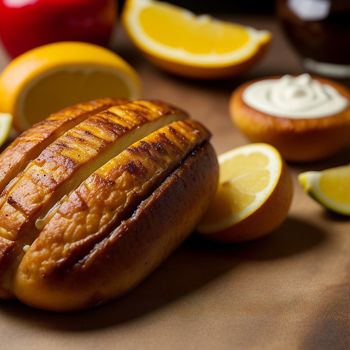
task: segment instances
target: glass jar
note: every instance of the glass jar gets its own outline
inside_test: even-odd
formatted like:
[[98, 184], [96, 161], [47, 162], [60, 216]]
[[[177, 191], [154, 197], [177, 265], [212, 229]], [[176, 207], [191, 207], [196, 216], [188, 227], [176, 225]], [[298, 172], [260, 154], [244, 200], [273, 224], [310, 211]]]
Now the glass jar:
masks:
[[350, 78], [350, 0], [277, 0], [277, 12], [283, 28], [290, 42], [302, 57], [304, 66], [308, 71], [337, 78]]

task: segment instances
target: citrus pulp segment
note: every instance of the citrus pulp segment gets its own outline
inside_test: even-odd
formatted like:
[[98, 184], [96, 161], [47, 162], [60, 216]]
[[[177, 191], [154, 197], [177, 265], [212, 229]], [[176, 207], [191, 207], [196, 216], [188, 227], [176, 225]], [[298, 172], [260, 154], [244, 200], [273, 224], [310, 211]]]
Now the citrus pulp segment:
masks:
[[92, 44], [73, 42], [61, 42], [43, 46], [27, 52], [13, 60], [0, 75], [0, 94], [2, 98], [0, 102], [0, 110], [13, 114], [15, 127], [21, 131], [28, 128], [33, 124], [45, 118], [50, 114], [70, 105], [102, 97], [135, 98], [139, 96], [140, 84], [136, 73], [122, 58], [110, 51]]
[[219, 187], [215, 198], [197, 230], [210, 238], [228, 241], [237, 241], [256, 238], [273, 230], [284, 220], [288, 212], [292, 197], [293, 190], [290, 178], [284, 162], [276, 149], [266, 144], [252, 144], [234, 149], [219, 156], [220, 172]]
[[209, 78], [222, 77], [238, 73], [250, 67], [262, 54], [271, 39], [270, 33], [266, 31], [260, 31], [253, 28], [214, 19], [206, 15], [197, 16], [182, 8], [166, 3], [150, 0], [128, 0], [123, 15], [123, 22], [129, 35], [136, 45], [142, 51], [154, 62], [163, 68], [178, 74], [200, 78]]
[[313, 198], [328, 209], [334, 212], [345, 215], [350, 215], [350, 165], [346, 166], [338, 167], [320, 171], [311, 171], [303, 173], [299, 175], [299, 182], [306, 192]]
[[6, 113], [0, 113], [0, 148], [7, 139], [11, 129], [12, 121], [12, 117], [10, 114]]

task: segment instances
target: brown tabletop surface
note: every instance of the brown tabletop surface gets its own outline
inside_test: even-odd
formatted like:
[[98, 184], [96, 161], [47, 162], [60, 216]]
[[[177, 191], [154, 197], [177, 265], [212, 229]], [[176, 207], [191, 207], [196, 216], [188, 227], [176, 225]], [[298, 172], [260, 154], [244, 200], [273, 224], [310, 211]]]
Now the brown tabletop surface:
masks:
[[[348, 150], [330, 161], [302, 166], [291, 165], [295, 187], [295, 194], [289, 217], [281, 227], [269, 237], [254, 242], [232, 246], [222, 246], [204, 242], [195, 237], [190, 238], [155, 272], [141, 285], [126, 296], [105, 306], [89, 311], [71, 314], [55, 314], [35, 310], [14, 302], [0, 302], [0, 350], [83, 349], [204, 349], [350, 349], [350, 221], [326, 213], [322, 208], [303, 193], [296, 181], [296, 176], [301, 170], [316, 169], [349, 163], [350, 155]], [[162, 99], [187, 109], [193, 117], [205, 123], [213, 133], [213, 143], [218, 153], [247, 142], [232, 125], [228, 111], [228, 100], [233, 89], [242, 82], [259, 76], [300, 72], [301, 68], [297, 57], [285, 41], [274, 18], [238, 16], [232, 20], [271, 30], [274, 36], [272, 47], [263, 61], [250, 72], [239, 78], [216, 82], [204, 82], [181, 79], [162, 72], [143, 59], [122, 33], [118, 33], [116, 49], [140, 72], [143, 83], [143, 97]], [[6, 64], [5, 55], [0, 52], [0, 69]]]

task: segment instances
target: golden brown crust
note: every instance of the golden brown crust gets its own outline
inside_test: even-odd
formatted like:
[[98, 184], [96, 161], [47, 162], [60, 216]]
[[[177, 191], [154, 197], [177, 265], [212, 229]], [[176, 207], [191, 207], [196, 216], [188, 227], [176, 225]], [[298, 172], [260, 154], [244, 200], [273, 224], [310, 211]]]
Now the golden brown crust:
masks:
[[[217, 188], [218, 166], [215, 152], [209, 143], [210, 133], [199, 123], [189, 119], [184, 111], [158, 101], [124, 101], [100, 112], [91, 112], [81, 123], [76, 123], [62, 135], [49, 142], [43, 137], [39, 141], [41, 152], [33, 161], [26, 154], [22, 160], [24, 169], [5, 188], [0, 196], [0, 297], [5, 298], [14, 295], [27, 304], [50, 310], [64, 311], [89, 307], [121, 295], [145, 278], [193, 229], [206, 209]], [[32, 147], [18, 141], [19, 147], [13, 146], [11, 151], [33, 154]], [[27, 133], [27, 141], [36, 134]], [[47, 137], [52, 139], [52, 133], [47, 133]]]
[[[113, 107], [102, 112], [93, 115], [68, 131], [43, 150], [39, 156], [27, 165], [26, 169], [15, 178], [11, 185], [5, 188], [0, 198], [0, 235], [10, 240], [16, 240], [21, 231], [26, 230], [26, 225], [30, 226], [29, 230], [33, 229], [33, 221], [41, 214], [45, 213], [47, 208], [51, 206], [69, 190], [67, 183], [73, 187], [77, 181], [78, 185], [83, 172], [88, 171], [92, 172], [107, 161], [101, 156], [111, 148], [117, 153], [118, 146], [121, 151], [131, 143], [144, 136], [140, 134], [142, 125], [149, 126], [152, 122], [167, 117], [161, 106], [156, 108], [154, 103], [146, 103], [156, 110], [147, 107], [144, 101], [141, 105], [135, 102]], [[164, 111], [168, 114], [168, 108]], [[185, 117], [179, 114], [179, 118]], [[127, 141], [124, 137], [130, 137]]]
[[59, 203], [38, 237], [26, 254], [27, 265], [31, 266], [32, 273], [39, 270], [42, 275], [48, 275], [54, 270], [68, 265], [91, 246], [101, 239], [120, 221], [126, 219], [139, 203], [141, 198], [146, 198], [178, 165], [192, 150], [209, 138], [209, 133], [197, 122], [190, 120], [185, 120], [171, 123], [132, 145], [116, 157], [111, 160], [95, 172]]
[[[311, 119], [294, 119], [286, 117], [276, 117], [257, 110], [249, 106], [243, 101], [242, 96], [243, 91], [250, 85], [260, 80], [271, 79], [277, 79], [281, 77], [269, 77], [244, 84], [234, 91], [231, 97], [230, 106], [231, 117], [239, 129], [253, 142], [265, 142], [273, 145], [280, 150], [282, 154], [287, 160], [294, 161], [312, 161], [324, 158], [333, 154], [350, 144], [350, 105], [342, 112], [326, 117]], [[350, 93], [347, 88], [333, 81], [327, 79], [316, 77], [312, 78], [335, 88], [342, 95], [350, 101]]]
[[11, 258], [0, 253], [0, 275], [3, 269], [7, 272], [2, 278], [2, 283], [8, 287], [8, 275], [12, 273], [7, 264], [22, 255], [22, 246], [33, 243], [39, 232], [35, 224], [37, 219], [46, 214], [53, 205], [61, 198], [75, 188], [93, 172], [131, 144], [155, 130], [175, 120], [182, 119], [187, 116], [183, 111], [161, 102], [153, 101], [135, 101], [113, 106], [107, 110], [89, 115], [89, 117], [69, 130], [44, 149], [39, 156], [28, 164], [23, 172], [18, 175], [4, 190], [0, 197], [0, 237], [7, 240], [17, 242]]
[[40, 270], [31, 274], [31, 262], [25, 257], [17, 271], [14, 290], [17, 297], [25, 303], [44, 309], [63, 311], [78, 309], [92, 306], [116, 297], [124, 293], [141, 281], [152, 271], [183, 241], [194, 228], [205, 211], [217, 188], [218, 170], [216, 155], [210, 144], [206, 142], [203, 146], [197, 148], [176, 171], [171, 174], [138, 208], [130, 218], [124, 221], [120, 225], [101, 241], [93, 246], [89, 252], [73, 264], [54, 270], [49, 275], [41, 274]]
[[85, 119], [90, 115], [101, 111], [115, 105], [128, 102], [127, 101], [117, 100], [106, 98], [76, 105], [65, 109], [57, 113], [52, 114], [49, 118], [35, 125], [16, 138], [6, 149], [0, 156], [0, 193], [9, 182], [13, 178], [25, 168], [29, 161], [37, 157], [47, 146], [64, 133]]

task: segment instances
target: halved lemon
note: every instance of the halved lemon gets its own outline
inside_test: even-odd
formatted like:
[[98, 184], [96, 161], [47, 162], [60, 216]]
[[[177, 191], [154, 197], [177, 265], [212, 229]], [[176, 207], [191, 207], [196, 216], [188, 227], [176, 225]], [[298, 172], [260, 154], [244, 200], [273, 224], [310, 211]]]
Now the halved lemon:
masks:
[[14, 59], [4, 70], [0, 76], [0, 111], [12, 114], [14, 118], [14, 126], [21, 131], [29, 127], [33, 124], [45, 118], [51, 113], [73, 104], [103, 97], [134, 98], [139, 96], [140, 84], [137, 74], [124, 60], [114, 53], [104, 48], [91, 44], [76, 42], [61, 42], [43, 46], [29, 51]]
[[279, 152], [272, 146], [265, 144], [250, 144], [229, 151], [219, 156], [220, 173], [219, 184], [217, 194], [199, 226], [197, 231], [212, 239], [234, 242], [254, 239], [271, 232], [281, 224], [287, 216], [293, 195], [293, 186], [288, 170]]
[[264, 30], [259, 31], [253, 28], [214, 19], [206, 15], [197, 16], [182, 8], [167, 3], [150, 0], [128, 0], [123, 13], [123, 23], [129, 35], [137, 47], [147, 55], [154, 63], [168, 71], [185, 76], [201, 78], [217, 78], [231, 76], [242, 72], [251, 67], [263, 54], [271, 39], [271, 34]]
[[350, 165], [343, 166], [320, 171], [311, 171], [300, 174], [298, 178], [301, 185], [310, 196], [328, 209], [334, 212], [345, 215], [350, 215]]
[[6, 113], [0, 113], [0, 147], [5, 143], [10, 133], [11, 128], [12, 124], [12, 117], [10, 114]]

